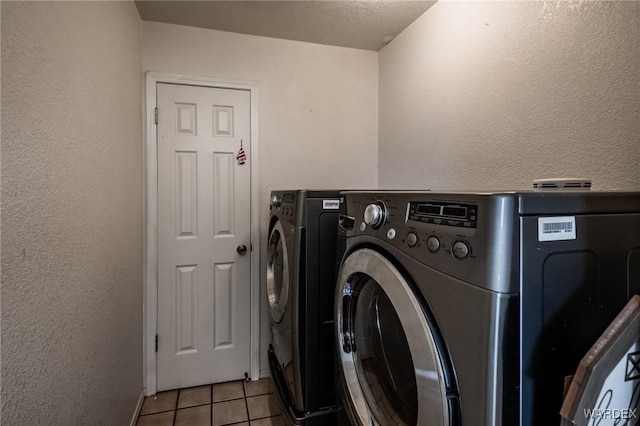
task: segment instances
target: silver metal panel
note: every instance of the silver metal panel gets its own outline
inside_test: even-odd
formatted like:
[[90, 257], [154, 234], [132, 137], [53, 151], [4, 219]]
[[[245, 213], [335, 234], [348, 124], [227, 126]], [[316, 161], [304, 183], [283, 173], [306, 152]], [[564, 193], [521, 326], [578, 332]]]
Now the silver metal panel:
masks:
[[[286, 377], [288, 396], [296, 409], [303, 411], [303, 399], [300, 384], [300, 358], [298, 340], [298, 304], [293, 302], [298, 298], [299, 275], [301, 244], [301, 228], [298, 224], [302, 217], [296, 209], [299, 203], [298, 191], [272, 191], [271, 196], [280, 202], [271, 205], [272, 227], [270, 235], [277, 229], [283, 236], [282, 242], [285, 246], [287, 261], [286, 273], [288, 277], [288, 294], [278, 301], [278, 308], [274, 309], [270, 306], [273, 315], [271, 320], [272, 340], [275, 355], [279, 365]], [[277, 315], [281, 313], [281, 321], [276, 321]], [[267, 280], [269, 277], [270, 271], [267, 269]]]
[[[374, 192], [345, 192], [341, 193], [344, 202], [341, 214], [355, 218], [355, 227], [342, 231], [346, 241], [346, 252], [344, 258], [364, 247], [378, 248], [389, 260], [402, 269], [402, 273], [415, 283], [423, 302], [431, 309], [452, 364], [460, 396], [461, 424], [466, 426], [508, 424], [512, 418], [510, 409], [517, 410], [517, 357], [505, 343], [515, 347], [518, 331], [518, 270], [511, 266], [519, 261], [518, 219], [515, 193], [449, 193], [396, 191]], [[467, 228], [420, 222], [407, 219], [409, 202], [429, 201], [474, 204], [478, 207], [477, 227]], [[363, 214], [366, 206], [375, 202], [385, 203], [387, 217], [380, 229], [375, 230], [365, 224]], [[471, 248], [471, 254], [462, 260], [456, 258], [451, 250], [452, 242], [464, 240]], [[428, 251], [426, 243], [428, 236], [438, 236], [441, 248], [435, 253]], [[407, 244], [408, 233], [416, 233], [419, 242]], [[513, 401], [516, 407], [508, 407], [504, 401]]]

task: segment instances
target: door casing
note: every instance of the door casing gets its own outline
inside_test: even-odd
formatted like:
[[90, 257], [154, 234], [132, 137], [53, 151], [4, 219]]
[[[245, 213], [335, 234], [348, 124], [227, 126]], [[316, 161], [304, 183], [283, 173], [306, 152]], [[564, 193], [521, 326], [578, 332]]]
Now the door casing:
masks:
[[157, 274], [158, 259], [157, 232], [158, 228], [157, 215], [158, 185], [157, 172], [157, 127], [155, 123], [156, 87], [157, 83], [167, 83], [228, 89], [241, 89], [250, 91], [250, 118], [251, 138], [250, 142], [252, 157], [250, 162], [251, 180], [251, 210], [250, 214], [251, 226], [250, 234], [251, 238], [251, 294], [250, 299], [251, 323], [251, 358], [250, 378], [256, 381], [259, 377], [259, 347], [260, 329], [259, 322], [260, 290], [259, 255], [260, 251], [259, 204], [259, 165], [258, 86], [257, 82], [146, 72], [146, 102], [144, 114], [146, 123], [144, 139], [145, 152], [144, 157], [145, 195], [143, 208], [146, 213], [146, 225], [144, 229], [144, 270], [143, 342], [143, 378], [146, 396], [154, 395], [157, 391], [157, 361], [155, 349], [157, 328], [158, 279]]

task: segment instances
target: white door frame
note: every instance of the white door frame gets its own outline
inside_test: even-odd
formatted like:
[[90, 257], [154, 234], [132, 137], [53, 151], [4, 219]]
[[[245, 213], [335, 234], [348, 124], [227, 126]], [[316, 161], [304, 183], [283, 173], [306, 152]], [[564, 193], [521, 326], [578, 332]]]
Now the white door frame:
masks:
[[250, 161], [251, 219], [251, 260], [251, 298], [250, 302], [251, 318], [251, 340], [250, 345], [251, 355], [250, 378], [256, 381], [259, 377], [259, 339], [260, 335], [259, 320], [259, 284], [260, 280], [259, 267], [260, 240], [259, 225], [259, 161], [258, 132], [258, 82], [198, 77], [146, 72], [146, 99], [145, 114], [146, 126], [144, 163], [145, 168], [146, 214], [144, 266], [143, 347], [143, 369], [146, 396], [153, 395], [157, 392], [157, 358], [155, 350], [155, 338], [157, 331], [157, 322], [158, 280], [157, 273], [158, 245], [157, 234], [158, 230], [157, 215], [158, 184], [157, 175], [157, 127], [155, 123], [156, 87], [157, 83], [168, 83], [208, 87], [249, 90], [250, 96], [251, 156]]

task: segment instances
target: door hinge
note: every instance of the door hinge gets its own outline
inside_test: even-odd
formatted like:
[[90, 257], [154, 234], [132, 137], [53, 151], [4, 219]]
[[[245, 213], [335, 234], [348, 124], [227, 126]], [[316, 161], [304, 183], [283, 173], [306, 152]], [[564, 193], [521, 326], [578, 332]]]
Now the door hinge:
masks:
[[156, 126], [158, 123], [158, 109], [159, 108], [155, 107], [154, 112], [154, 119]]
[[158, 350], [158, 336], [156, 333], [155, 338], [155, 351], [157, 354]]

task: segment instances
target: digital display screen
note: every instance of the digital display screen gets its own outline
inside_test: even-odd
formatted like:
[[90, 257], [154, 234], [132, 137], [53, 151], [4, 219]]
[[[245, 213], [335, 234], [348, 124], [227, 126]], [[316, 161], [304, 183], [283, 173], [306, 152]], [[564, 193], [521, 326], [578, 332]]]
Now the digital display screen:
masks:
[[441, 213], [445, 216], [453, 217], [466, 218], [467, 214], [467, 208], [465, 207], [449, 206], [444, 206], [443, 209], [443, 213]]
[[431, 214], [440, 215], [441, 211], [441, 206], [427, 204], [417, 205], [417, 213], [422, 214]]
[[478, 206], [471, 204], [450, 202], [443, 202], [434, 201], [430, 202], [410, 202], [408, 211], [407, 220], [423, 223], [429, 223], [437, 225], [453, 226], [471, 228], [476, 228], [477, 224], [477, 216]]

